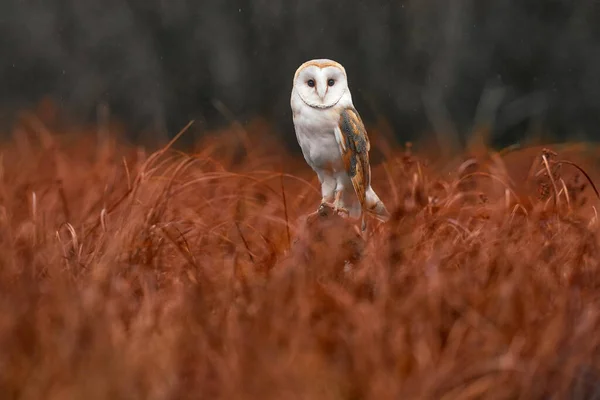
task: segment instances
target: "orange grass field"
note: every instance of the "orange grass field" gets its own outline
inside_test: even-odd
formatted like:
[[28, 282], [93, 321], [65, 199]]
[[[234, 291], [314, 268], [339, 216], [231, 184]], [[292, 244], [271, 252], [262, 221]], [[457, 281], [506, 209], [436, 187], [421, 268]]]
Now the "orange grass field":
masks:
[[599, 176], [599, 148], [589, 145], [558, 145], [494, 152], [474, 142], [460, 158], [443, 158], [430, 145], [415, 143], [412, 149], [391, 143], [383, 127], [371, 127], [373, 186], [394, 216], [385, 225], [368, 218], [367, 240], [363, 241], [346, 218], [314, 214], [320, 200], [318, 181], [299, 153], [287, 153], [267, 124], [257, 121], [208, 135], [183, 153], [177, 141], [153, 153], [117, 139], [119, 135], [90, 128], [56, 130], [33, 113], [16, 124], [0, 148], [0, 399], [585, 399], [600, 398], [600, 286], [598, 200], [593, 183]]

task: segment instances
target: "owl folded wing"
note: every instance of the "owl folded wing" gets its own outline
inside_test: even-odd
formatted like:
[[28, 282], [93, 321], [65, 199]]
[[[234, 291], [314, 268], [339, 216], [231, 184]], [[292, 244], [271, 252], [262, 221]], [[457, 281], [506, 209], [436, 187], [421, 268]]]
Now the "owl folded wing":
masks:
[[353, 107], [345, 108], [341, 113], [338, 124], [335, 130], [335, 136], [339, 146], [345, 168], [351, 180], [356, 193], [362, 207], [365, 208], [365, 192], [370, 184], [370, 169], [369, 158], [370, 144], [365, 127], [358, 113]]

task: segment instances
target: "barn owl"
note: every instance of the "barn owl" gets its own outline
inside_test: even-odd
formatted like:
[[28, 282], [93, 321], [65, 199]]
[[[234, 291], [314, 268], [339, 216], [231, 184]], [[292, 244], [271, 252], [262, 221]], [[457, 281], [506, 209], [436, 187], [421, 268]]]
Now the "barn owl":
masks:
[[303, 63], [295, 72], [291, 97], [291, 106], [296, 136], [306, 162], [316, 173], [321, 185], [322, 198], [320, 207], [327, 204], [337, 212], [362, 221], [362, 230], [365, 230], [365, 214], [368, 213], [385, 222], [389, 219], [388, 211], [371, 186], [371, 170], [369, 162], [370, 143], [362, 120], [354, 106], [348, 84], [345, 68], [337, 62], [327, 59], [315, 59]]

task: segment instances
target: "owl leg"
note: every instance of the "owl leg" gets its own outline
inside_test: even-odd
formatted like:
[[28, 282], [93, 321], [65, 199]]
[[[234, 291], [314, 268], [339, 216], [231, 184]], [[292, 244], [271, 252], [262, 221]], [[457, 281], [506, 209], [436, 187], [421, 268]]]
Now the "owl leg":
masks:
[[337, 190], [335, 194], [335, 199], [333, 204], [334, 208], [335, 209], [333, 210], [339, 214], [344, 214], [349, 217], [349, 212], [341, 203], [341, 199], [343, 192], [343, 190]]
[[335, 199], [333, 204], [335, 213], [336, 212], [339, 214], [344, 214], [349, 217], [350, 213], [344, 204], [342, 197], [344, 193], [345, 187], [344, 182], [345, 184], [346, 177], [343, 173], [339, 173], [336, 178]]
[[334, 195], [336, 186], [336, 181], [334, 177], [324, 172], [317, 172], [317, 175], [321, 184], [321, 188], [322, 198], [321, 203], [319, 209], [324, 206], [328, 206], [333, 208]]

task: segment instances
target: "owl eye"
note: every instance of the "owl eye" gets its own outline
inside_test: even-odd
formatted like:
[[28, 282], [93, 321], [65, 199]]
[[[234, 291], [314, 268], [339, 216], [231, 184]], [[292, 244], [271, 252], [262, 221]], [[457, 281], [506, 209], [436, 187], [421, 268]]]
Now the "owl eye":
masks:
[[311, 79], [307, 81], [308, 86], [310, 87], [314, 87], [315, 85], [315, 81], [312, 79]]
[[328, 86], [330, 86], [330, 87], [334, 85], [335, 84], [335, 80], [333, 79], [329, 79], [328, 82]]

